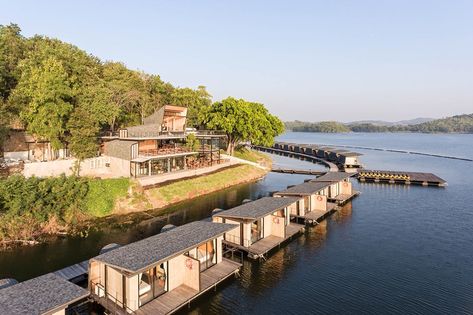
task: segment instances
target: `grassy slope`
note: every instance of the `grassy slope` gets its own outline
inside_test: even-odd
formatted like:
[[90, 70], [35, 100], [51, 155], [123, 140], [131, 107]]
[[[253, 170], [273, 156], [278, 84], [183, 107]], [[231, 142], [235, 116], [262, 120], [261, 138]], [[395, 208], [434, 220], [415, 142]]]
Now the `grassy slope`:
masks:
[[241, 147], [234, 151], [234, 156], [237, 158], [243, 159], [252, 162], [258, 163], [261, 165], [266, 166], [271, 165], [272, 161], [271, 158], [263, 153], [245, 148], [246, 147]]
[[149, 198], [153, 200], [153, 205], [156, 207], [162, 207], [172, 203], [174, 203], [199, 196], [208, 193], [216, 191], [238, 184], [255, 180], [265, 175], [265, 171], [250, 165], [242, 165], [231, 168], [212, 174], [173, 183], [147, 191]]
[[128, 178], [117, 178], [115, 179], [99, 179], [91, 180], [89, 184], [89, 191], [85, 200], [87, 212], [94, 217], [101, 217], [112, 213], [115, 203], [118, 198], [126, 196], [130, 181]]

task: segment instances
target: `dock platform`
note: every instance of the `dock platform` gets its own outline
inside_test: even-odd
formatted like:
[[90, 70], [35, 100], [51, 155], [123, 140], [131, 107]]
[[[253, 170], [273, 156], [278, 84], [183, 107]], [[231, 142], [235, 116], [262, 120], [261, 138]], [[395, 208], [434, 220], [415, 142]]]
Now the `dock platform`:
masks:
[[337, 165], [324, 159], [321, 159], [313, 155], [302, 153], [295, 152], [287, 150], [278, 149], [271, 147], [256, 146], [252, 146], [253, 149], [264, 152], [290, 157], [297, 157], [300, 159], [319, 164], [321, 164], [329, 168], [329, 171], [333, 172], [337, 172], [339, 169]]
[[320, 171], [311, 170], [295, 169], [274, 168], [273, 168], [271, 171], [272, 172], [290, 174], [309, 175], [320, 176], [326, 174], [326, 172]]
[[291, 215], [291, 219], [292, 218], [296, 220], [296, 222], [304, 222], [305, 224], [312, 225], [316, 225], [318, 224], [335, 211], [338, 210], [337, 204], [328, 202], [327, 205], [327, 209], [326, 211], [322, 210], [313, 210], [309, 212], [302, 216], [295, 215]]
[[224, 239], [223, 243], [230, 248], [234, 248], [247, 253], [249, 258], [254, 259], [264, 258], [266, 254], [283, 243], [287, 241], [297, 235], [303, 232], [305, 227], [304, 225], [291, 222], [286, 228], [286, 237], [284, 238], [271, 235], [262, 239], [247, 247], [226, 241]]
[[411, 172], [397, 171], [375, 170], [363, 170], [359, 171], [357, 177], [360, 182], [369, 182], [382, 183], [397, 184], [411, 185], [431, 186], [444, 187], [448, 184], [445, 180], [431, 173]]
[[361, 194], [361, 192], [357, 191], [353, 191], [353, 192], [351, 195], [347, 194], [340, 194], [332, 198], [328, 198], [329, 201], [334, 202], [339, 206], [341, 206], [345, 204], [357, 196]]

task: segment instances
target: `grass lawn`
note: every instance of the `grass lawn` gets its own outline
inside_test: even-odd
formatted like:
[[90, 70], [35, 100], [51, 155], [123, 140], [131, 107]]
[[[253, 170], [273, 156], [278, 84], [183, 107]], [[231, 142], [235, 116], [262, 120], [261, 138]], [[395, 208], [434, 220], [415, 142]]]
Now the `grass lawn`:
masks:
[[248, 161], [262, 164], [266, 164], [271, 163], [271, 158], [264, 154], [253, 150], [250, 150], [244, 147], [240, 147], [236, 149], [235, 148], [234, 156], [238, 158], [243, 159]]
[[167, 185], [149, 190], [148, 192], [153, 199], [159, 201], [162, 206], [192, 198], [208, 193], [220, 190], [236, 184], [242, 183], [254, 180], [264, 175], [265, 171], [250, 165], [241, 165], [236, 167], [231, 168], [212, 174], [172, 183]]
[[127, 178], [118, 178], [114, 179], [98, 179], [90, 180], [89, 185], [89, 190], [86, 199], [86, 204], [87, 212], [93, 216], [98, 217], [102, 217], [112, 213], [115, 202], [118, 198], [126, 196], [130, 184], [130, 180]]

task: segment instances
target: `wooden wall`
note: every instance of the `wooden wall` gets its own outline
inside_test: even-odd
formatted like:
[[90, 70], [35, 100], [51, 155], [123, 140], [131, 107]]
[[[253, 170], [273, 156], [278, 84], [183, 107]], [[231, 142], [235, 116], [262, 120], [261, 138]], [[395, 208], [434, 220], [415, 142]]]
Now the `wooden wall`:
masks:
[[107, 276], [106, 291], [108, 295], [108, 296], [112, 296], [117, 305], [122, 306], [123, 304], [123, 281], [122, 274], [113, 268], [109, 266], [107, 266], [106, 270]]
[[352, 194], [352, 183], [350, 182], [342, 182], [341, 185], [341, 194], [345, 194], [350, 195]]
[[179, 286], [184, 283], [184, 278], [185, 260], [187, 257], [182, 254], [169, 260], [168, 280], [169, 286], [169, 291], [173, 290]]
[[200, 291], [200, 262], [197, 260], [190, 257], [185, 257], [183, 265], [181, 271], [183, 274], [183, 284], [187, 285], [189, 287], [198, 291]]
[[[270, 230], [270, 234], [275, 236], [284, 238], [285, 236], [285, 226], [286, 226], [285, 222], [285, 218], [271, 215], [269, 216], [268, 216], [270, 223], [268, 230]], [[266, 227], [266, 221], [265, 223], [265, 229]]]
[[313, 195], [311, 196], [312, 206], [312, 210], [319, 210], [326, 211], [327, 209], [327, 196], [319, 195]]
[[140, 276], [136, 275], [135, 276], [129, 277], [126, 278], [126, 304], [128, 308], [134, 311], [138, 309], [139, 307], [139, 294], [138, 290], [139, 282], [139, 277]]

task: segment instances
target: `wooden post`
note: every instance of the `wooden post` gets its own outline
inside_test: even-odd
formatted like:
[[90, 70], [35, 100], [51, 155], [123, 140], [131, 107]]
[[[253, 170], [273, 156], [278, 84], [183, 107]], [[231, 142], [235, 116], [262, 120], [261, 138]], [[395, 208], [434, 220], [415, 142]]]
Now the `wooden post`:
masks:
[[151, 158], [148, 162], [148, 176], [151, 176]]

